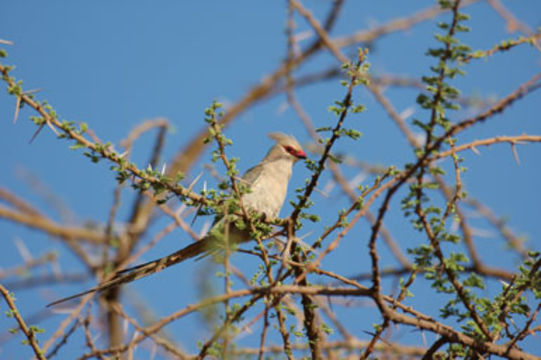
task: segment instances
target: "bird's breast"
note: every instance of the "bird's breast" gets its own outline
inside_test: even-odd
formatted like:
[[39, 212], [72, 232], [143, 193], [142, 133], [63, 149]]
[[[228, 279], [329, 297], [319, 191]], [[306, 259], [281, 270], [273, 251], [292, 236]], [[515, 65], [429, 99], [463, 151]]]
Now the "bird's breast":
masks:
[[277, 217], [284, 202], [287, 192], [287, 187], [291, 172], [291, 166], [287, 167], [274, 166], [264, 169], [258, 177], [252, 184], [250, 188], [251, 192], [243, 196], [243, 202], [244, 206], [263, 213], [272, 218]]

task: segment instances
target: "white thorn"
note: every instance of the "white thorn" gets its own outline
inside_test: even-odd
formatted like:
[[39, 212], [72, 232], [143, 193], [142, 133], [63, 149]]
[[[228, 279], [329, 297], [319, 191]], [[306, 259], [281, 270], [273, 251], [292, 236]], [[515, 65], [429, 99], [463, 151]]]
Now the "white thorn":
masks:
[[[187, 189], [188, 191], [192, 191], [192, 190], [195, 185], [199, 180], [203, 174], [203, 172], [200, 172], [195, 178], [189, 185]], [[206, 192], [206, 181], [204, 184], [204, 189]]]
[[30, 252], [22, 240], [18, 238], [15, 238], [15, 244], [21, 256], [24, 260], [26, 262], [28, 262], [32, 260], [32, 257]]
[[399, 117], [403, 120], [405, 121], [406, 120], [411, 116], [415, 113], [413, 112], [415, 112], [413, 107], [408, 107], [399, 114]]
[[513, 144], [512, 142], [511, 146], [513, 155], [515, 160], [518, 166], [519, 164], [520, 166], [520, 159], [514, 142]]

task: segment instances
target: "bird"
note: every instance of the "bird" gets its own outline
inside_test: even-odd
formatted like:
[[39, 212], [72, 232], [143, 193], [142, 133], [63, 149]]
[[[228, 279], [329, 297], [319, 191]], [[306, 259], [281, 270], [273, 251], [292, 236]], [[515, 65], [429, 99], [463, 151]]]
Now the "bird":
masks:
[[[293, 166], [297, 161], [307, 158], [306, 154], [295, 137], [279, 132], [267, 134], [275, 143], [260, 162], [246, 171], [240, 181], [248, 188], [247, 192], [241, 195], [241, 201], [244, 208], [248, 211], [255, 211], [266, 219], [273, 219], [277, 217], [282, 207], [286, 197], [288, 184], [292, 173]], [[171, 254], [155, 260], [122, 270], [118, 271], [111, 280], [106, 281], [88, 290], [54, 301], [46, 306], [50, 307], [94, 292], [99, 292], [131, 282], [158, 272], [166, 268], [192, 258], [216, 252], [220, 247], [224, 247], [225, 240], [224, 236], [227, 234], [228, 244], [236, 245], [251, 240], [250, 230], [245, 227], [241, 229], [235, 225], [235, 217], [231, 218], [217, 215], [211, 228], [203, 238]]]

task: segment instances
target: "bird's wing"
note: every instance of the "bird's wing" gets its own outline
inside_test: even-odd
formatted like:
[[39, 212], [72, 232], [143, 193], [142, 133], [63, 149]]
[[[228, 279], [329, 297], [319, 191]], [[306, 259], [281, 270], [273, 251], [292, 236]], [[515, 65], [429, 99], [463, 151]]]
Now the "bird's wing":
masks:
[[242, 178], [243, 183], [244, 183], [249, 186], [253, 184], [257, 179], [261, 173], [263, 168], [264, 164], [259, 164], [253, 167], [252, 167], [246, 171]]
[[[263, 164], [259, 164], [247, 170], [240, 179], [240, 182], [249, 187], [255, 182], [261, 173]], [[223, 219], [223, 215], [216, 215], [211, 225], [211, 229], [212, 228]]]
[[[47, 305], [49, 307], [93, 292], [102, 291], [134, 281], [160, 271], [168, 267], [176, 264], [188, 259], [207, 253], [214, 253], [220, 249], [220, 237], [216, 233], [223, 232], [223, 216], [216, 216], [208, 235], [201, 240], [169, 255], [153, 261], [122, 270], [116, 274], [114, 278], [86, 291], [55, 301]], [[264, 164], [260, 164], [251, 168], [243, 175], [242, 180], [247, 186], [251, 186], [259, 177], [262, 171]], [[230, 231], [233, 239], [232, 243], [239, 243], [245, 241], [250, 238], [245, 232], [232, 227]]]

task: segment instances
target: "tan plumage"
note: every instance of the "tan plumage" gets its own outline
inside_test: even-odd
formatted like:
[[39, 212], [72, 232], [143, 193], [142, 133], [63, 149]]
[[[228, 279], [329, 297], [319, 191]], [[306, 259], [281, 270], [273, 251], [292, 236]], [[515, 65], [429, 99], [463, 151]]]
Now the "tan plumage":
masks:
[[[281, 133], [272, 133], [268, 136], [277, 142], [268, 152], [261, 162], [248, 170], [241, 179], [248, 187], [250, 191], [242, 196], [243, 205], [247, 209], [252, 209], [264, 214], [269, 219], [277, 217], [286, 197], [287, 187], [292, 171], [293, 163], [306, 156], [300, 145], [294, 137]], [[224, 241], [223, 237], [227, 226], [228, 239], [230, 244], [237, 244], [251, 240], [249, 230], [238, 230], [230, 220], [226, 225], [225, 219], [221, 218], [216, 220], [206, 236], [201, 240], [162, 258], [127, 269], [119, 271], [114, 278], [86, 291], [53, 302], [46, 306], [51, 306], [92, 292], [104, 290], [131, 282], [159, 271], [190, 258], [198, 256], [220, 248], [220, 244]]]

